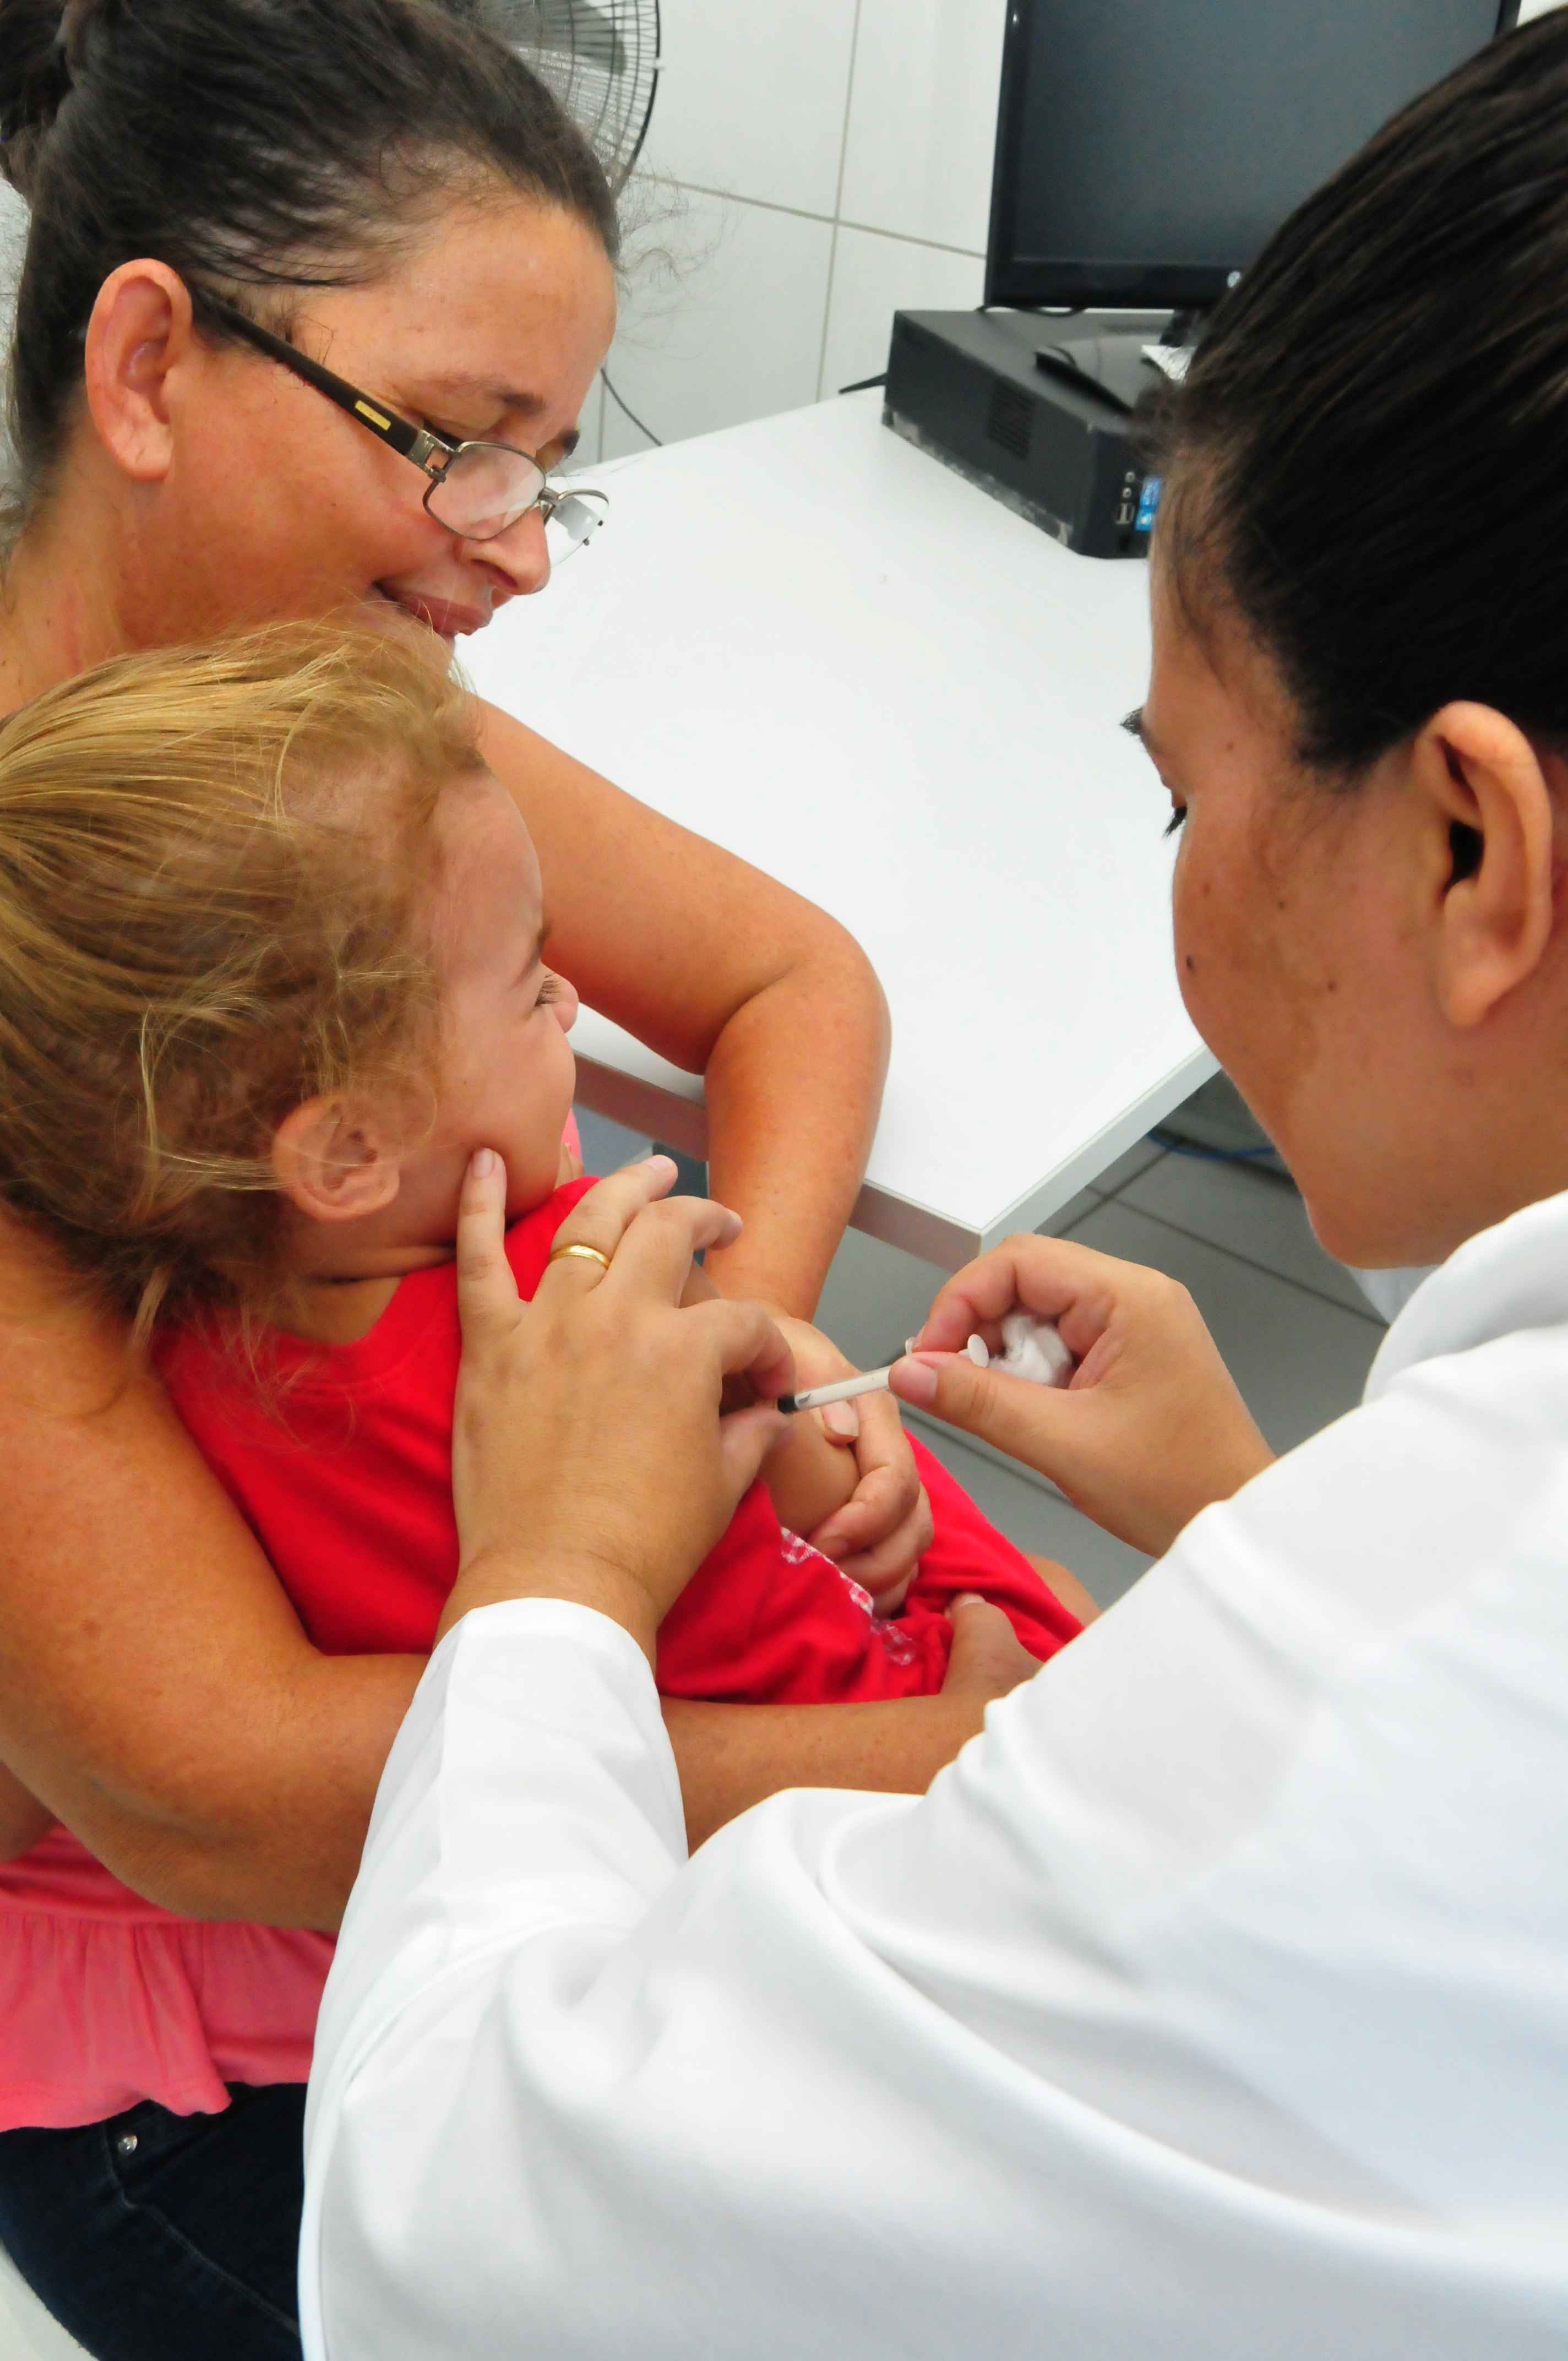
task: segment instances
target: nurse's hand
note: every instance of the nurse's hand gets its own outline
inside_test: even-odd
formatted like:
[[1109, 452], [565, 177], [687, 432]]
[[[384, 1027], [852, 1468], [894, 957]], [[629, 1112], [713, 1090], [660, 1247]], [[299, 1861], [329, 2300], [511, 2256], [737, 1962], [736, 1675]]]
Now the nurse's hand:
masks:
[[[1073, 1244], [1025, 1235], [1014, 1237], [959, 1272], [938, 1294], [911, 1356], [895, 1365], [892, 1389], [901, 1399], [978, 1436], [1046, 1475], [1096, 1523], [1147, 1554], [1161, 1554], [1200, 1509], [1230, 1495], [1273, 1460], [1187, 1290], [1161, 1273]], [[971, 1332], [998, 1346], [1002, 1316], [1018, 1307], [1054, 1320], [1079, 1365], [1067, 1389], [1056, 1389], [973, 1365], [961, 1350]]]
[[[465, 1350], [454, 1419], [454, 1491], [461, 1546], [461, 1572], [438, 1631], [477, 1605], [525, 1597], [562, 1598], [592, 1607], [621, 1622], [652, 1657], [659, 1621], [721, 1533], [785, 1422], [770, 1403], [794, 1382], [791, 1355], [773, 1323], [759, 1307], [722, 1300], [680, 1308], [693, 1252], [733, 1239], [739, 1217], [707, 1201], [664, 1198], [676, 1170], [668, 1159], [652, 1159], [600, 1182], [561, 1227], [555, 1246], [586, 1245], [609, 1262], [577, 1257], [553, 1260], [531, 1304], [521, 1302], [503, 1246], [505, 1173], [494, 1154], [482, 1150], [469, 1168], [459, 1216], [456, 1261]], [[724, 1384], [737, 1376], [748, 1380], [757, 1405], [720, 1418]]]

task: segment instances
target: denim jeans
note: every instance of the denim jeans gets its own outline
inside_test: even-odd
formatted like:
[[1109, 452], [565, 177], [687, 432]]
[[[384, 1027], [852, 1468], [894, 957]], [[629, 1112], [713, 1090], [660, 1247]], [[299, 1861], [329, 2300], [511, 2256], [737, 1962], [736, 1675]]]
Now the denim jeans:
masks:
[[232, 2105], [222, 2114], [178, 2116], [148, 2101], [106, 2122], [66, 2130], [19, 2129], [0, 2133], [0, 2242], [44, 2305], [98, 2361], [298, 2361], [297, 2256], [302, 2198], [302, 2085], [231, 2086]]

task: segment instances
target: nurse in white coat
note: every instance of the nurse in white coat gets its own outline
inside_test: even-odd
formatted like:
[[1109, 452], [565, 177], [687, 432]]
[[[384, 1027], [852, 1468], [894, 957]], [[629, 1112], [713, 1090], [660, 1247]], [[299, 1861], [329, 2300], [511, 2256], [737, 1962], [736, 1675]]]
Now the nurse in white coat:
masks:
[[[1066, 1243], [1018, 1239], [951, 1281], [897, 1388], [1054, 1475], [1092, 1516], [1164, 1557], [1125, 1599], [1008, 1698], [927, 1796], [781, 1795], [685, 1859], [680, 1799], [649, 1666], [656, 1629], [759, 1459], [777, 1413], [717, 1414], [727, 1368], [776, 1393], [787, 1366], [762, 1312], [673, 1307], [692, 1246], [723, 1232], [718, 1209], [657, 1204], [658, 1173], [622, 1175], [584, 1203], [571, 1235], [609, 1258], [557, 1264], [533, 1306], [517, 1307], [499, 1250], [499, 1179], [471, 1179], [462, 1260], [469, 1345], [457, 1434], [465, 1567], [439, 1647], [389, 1764], [323, 2013], [310, 2111], [302, 2317], [314, 2361], [691, 2361], [691, 2356], [1115, 2361], [1559, 2361], [1568, 2347], [1568, 16], [1545, 16], [1407, 115], [1288, 225], [1216, 320], [1170, 423], [1144, 737], [1185, 828], [1174, 886], [1177, 961], [1192, 1016], [1290, 1162], [1323, 1242], [1360, 1265], [1441, 1264], [1391, 1329], [1358, 1411], [1274, 1466], [1180, 1290]], [[952, 1348], [1017, 1302], [1056, 1317], [1080, 1366], [1064, 1394], [975, 1369]]]

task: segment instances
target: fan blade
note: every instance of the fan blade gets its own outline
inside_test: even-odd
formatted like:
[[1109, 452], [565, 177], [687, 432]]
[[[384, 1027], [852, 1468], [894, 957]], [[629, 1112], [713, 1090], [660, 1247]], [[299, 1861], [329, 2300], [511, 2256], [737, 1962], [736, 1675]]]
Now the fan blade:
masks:
[[542, 53], [570, 59], [612, 75], [625, 72], [628, 63], [627, 49], [614, 18], [587, 0], [516, 0], [510, 7], [491, 10], [492, 22], [499, 16], [506, 21], [498, 27], [507, 38], [522, 44], [532, 42]]

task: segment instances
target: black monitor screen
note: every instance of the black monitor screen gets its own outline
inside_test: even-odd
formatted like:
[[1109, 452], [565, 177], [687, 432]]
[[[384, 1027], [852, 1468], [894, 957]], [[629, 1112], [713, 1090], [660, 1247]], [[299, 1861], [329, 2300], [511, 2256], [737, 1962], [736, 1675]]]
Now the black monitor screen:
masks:
[[1230, 273], [1245, 266], [1291, 210], [1405, 103], [1472, 55], [1519, 12], [1517, 1], [1407, 0], [1010, 0], [986, 296], [997, 303], [1199, 304], [1219, 295]]

